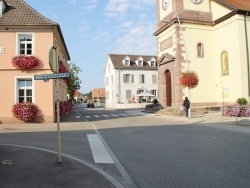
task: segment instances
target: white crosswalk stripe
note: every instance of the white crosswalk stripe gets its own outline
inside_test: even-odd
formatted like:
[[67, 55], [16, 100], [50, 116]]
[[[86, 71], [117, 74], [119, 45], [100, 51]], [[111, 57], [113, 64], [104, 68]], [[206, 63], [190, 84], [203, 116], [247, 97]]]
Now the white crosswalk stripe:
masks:
[[[124, 114], [126, 113], [118, 114], [110, 114], [106, 115], [108, 114], [98, 115], [94, 114], [96, 115], [93, 115], [89, 116], [91, 115], [85, 116], [83, 117], [87, 118], [91, 118], [96, 117], [94, 118], [106, 117], [104, 118], [113, 117], [117, 117], [121, 116], [125, 117], [129, 116], [144, 115], [146, 114], [144, 113], [141, 112], [137, 113], [128, 113]], [[77, 116], [76, 118], [78, 118]]]
[[101, 115], [104, 117], [111, 117], [108, 115]]
[[129, 116], [126, 114], [120, 114], [118, 115], [125, 116]]

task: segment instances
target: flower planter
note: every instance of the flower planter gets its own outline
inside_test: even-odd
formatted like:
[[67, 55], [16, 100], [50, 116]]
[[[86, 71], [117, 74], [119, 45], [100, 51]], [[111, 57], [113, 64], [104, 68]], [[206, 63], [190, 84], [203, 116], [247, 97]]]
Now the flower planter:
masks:
[[23, 121], [28, 122], [32, 121], [36, 116], [38, 111], [38, 109], [36, 105], [30, 102], [23, 102], [21, 103], [15, 103], [17, 104], [13, 105], [12, 110], [13, 115], [17, 118]]
[[18, 56], [13, 57], [11, 63], [12, 61], [13, 66], [17, 68], [18, 69], [25, 70], [30, 69], [35, 67], [39, 64], [40, 60], [37, 57], [33, 56], [20, 55]]
[[199, 79], [197, 73], [193, 71], [186, 71], [188, 72], [183, 72], [180, 79], [180, 83], [183, 87], [194, 88], [198, 85], [199, 81]]

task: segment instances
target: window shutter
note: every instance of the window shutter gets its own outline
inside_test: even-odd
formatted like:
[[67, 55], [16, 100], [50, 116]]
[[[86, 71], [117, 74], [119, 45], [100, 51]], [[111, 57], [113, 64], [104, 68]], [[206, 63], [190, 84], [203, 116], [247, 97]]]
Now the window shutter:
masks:
[[135, 75], [131, 74], [131, 83], [134, 83], [134, 76]]
[[123, 83], [126, 83], [126, 74], [123, 74]]

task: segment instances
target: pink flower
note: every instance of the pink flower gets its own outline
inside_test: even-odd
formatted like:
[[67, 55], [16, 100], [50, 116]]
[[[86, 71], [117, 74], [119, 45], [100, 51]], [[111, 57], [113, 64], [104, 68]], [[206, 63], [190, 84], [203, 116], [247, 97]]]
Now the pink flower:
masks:
[[40, 61], [37, 57], [33, 56], [27, 56], [23, 54], [24, 55], [21, 55], [13, 57], [11, 63], [12, 61], [13, 66], [17, 68], [17, 69], [21, 69], [23, 70], [32, 68], [36, 67], [39, 63]]

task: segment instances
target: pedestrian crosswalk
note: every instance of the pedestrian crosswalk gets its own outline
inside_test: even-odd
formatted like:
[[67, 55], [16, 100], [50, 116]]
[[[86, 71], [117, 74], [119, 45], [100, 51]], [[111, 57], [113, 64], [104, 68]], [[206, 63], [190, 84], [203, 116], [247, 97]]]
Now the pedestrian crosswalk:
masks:
[[134, 116], [139, 115], [143, 115], [146, 113], [141, 112], [139, 113], [130, 113], [124, 114], [126, 113], [118, 114], [102, 114], [104, 115], [97, 114], [99, 115], [95, 114], [87, 115], [83, 115], [83, 117], [88, 118], [86, 119], [95, 118], [103, 118], [122, 117]]

